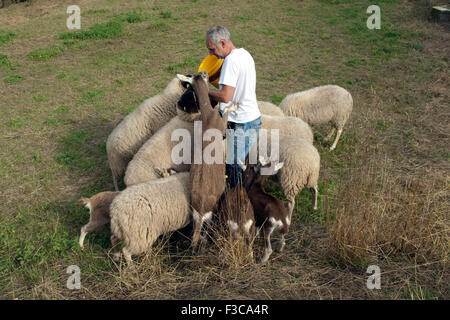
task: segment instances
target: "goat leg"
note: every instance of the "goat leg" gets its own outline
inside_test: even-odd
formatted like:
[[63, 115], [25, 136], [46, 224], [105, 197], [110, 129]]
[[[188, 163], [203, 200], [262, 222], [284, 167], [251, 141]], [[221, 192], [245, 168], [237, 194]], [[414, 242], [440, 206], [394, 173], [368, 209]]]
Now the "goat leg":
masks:
[[263, 258], [262, 258], [260, 263], [263, 264], [265, 264], [268, 260], [273, 251], [271, 245], [271, 241], [270, 239], [271, 235], [275, 228], [274, 226], [270, 225], [271, 226], [266, 226], [264, 229], [265, 249]]

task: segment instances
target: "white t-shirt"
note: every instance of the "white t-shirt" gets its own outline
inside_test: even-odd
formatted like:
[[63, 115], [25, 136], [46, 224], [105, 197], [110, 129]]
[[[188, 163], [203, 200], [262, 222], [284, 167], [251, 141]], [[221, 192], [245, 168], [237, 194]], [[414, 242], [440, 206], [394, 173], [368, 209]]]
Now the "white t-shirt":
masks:
[[256, 74], [254, 61], [251, 55], [243, 48], [233, 49], [230, 53], [224, 60], [219, 81], [219, 90], [222, 89], [222, 85], [230, 86], [235, 88], [233, 96], [230, 103], [220, 103], [220, 110], [223, 111], [225, 107], [235, 103], [239, 106], [237, 110], [228, 114], [228, 121], [239, 123], [243, 123], [255, 120], [261, 115], [258, 107], [256, 95]]

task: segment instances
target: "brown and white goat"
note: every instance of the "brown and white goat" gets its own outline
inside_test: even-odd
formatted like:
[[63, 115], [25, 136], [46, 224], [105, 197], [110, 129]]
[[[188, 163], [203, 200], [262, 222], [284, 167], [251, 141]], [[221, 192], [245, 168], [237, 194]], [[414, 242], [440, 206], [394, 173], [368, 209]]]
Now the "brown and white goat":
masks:
[[247, 182], [244, 177], [244, 183], [239, 183], [233, 188], [227, 188], [224, 196], [220, 201], [218, 213], [220, 223], [227, 226], [234, 240], [244, 238], [249, 246], [253, 241], [255, 234], [255, 218], [253, 208], [246, 189], [245, 184], [250, 185], [249, 181]]
[[[290, 223], [289, 215], [284, 205], [283, 201], [267, 193], [264, 188], [264, 184], [270, 176], [277, 174], [278, 170], [283, 166], [283, 163], [273, 162], [266, 163], [261, 159], [262, 168], [260, 165], [254, 167], [254, 170], [245, 170], [245, 181], [252, 184], [248, 186], [248, 196], [253, 206], [255, 217], [255, 223], [257, 228], [262, 228], [265, 242], [265, 251], [261, 263], [267, 262], [272, 252], [271, 240], [270, 237], [275, 230], [279, 230], [281, 234], [281, 241], [279, 251], [281, 252], [285, 245], [285, 236], [289, 229]], [[262, 169], [265, 170], [264, 175], [260, 174]]]
[[[202, 228], [204, 221], [210, 221], [212, 217], [212, 213], [217, 207], [218, 202], [225, 188], [225, 162], [222, 155], [222, 161], [206, 163], [203, 157], [203, 151], [212, 143], [218, 141], [205, 141], [202, 139], [201, 145], [202, 159], [200, 163], [192, 162], [190, 170], [190, 177], [191, 203], [193, 210], [193, 214], [194, 228], [192, 240], [192, 247], [196, 247], [200, 238]], [[208, 92], [208, 74], [204, 71], [199, 73], [194, 74], [192, 80], [192, 85], [198, 100], [201, 113], [202, 129], [203, 134], [210, 129], [217, 129], [221, 133], [220, 140], [226, 130], [227, 125], [228, 113], [231, 109], [226, 109], [222, 117], [219, 112], [219, 104], [212, 108]], [[199, 146], [194, 146], [194, 152], [200, 152]], [[216, 135], [214, 139], [219, 139]], [[223, 141], [219, 144], [223, 146]]]
[[[90, 212], [90, 218], [88, 223], [81, 228], [79, 240], [79, 244], [81, 248], [84, 248], [84, 240], [88, 232], [96, 231], [105, 224], [110, 222], [110, 205], [116, 196], [121, 192], [118, 191], [114, 192], [108, 191], [100, 192], [89, 198], [83, 197], [78, 200], [77, 205], [88, 208]], [[162, 177], [166, 177], [177, 173], [172, 168], [166, 169], [155, 168], [155, 171]], [[113, 235], [111, 239], [113, 243]]]
[[89, 198], [81, 197], [77, 203], [79, 206], [83, 206], [89, 209], [90, 213], [90, 218], [88, 223], [81, 228], [79, 240], [79, 244], [81, 248], [84, 248], [84, 239], [88, 232], [92, 232], [97, 230], [105, 224], [110, 222], [110, 205], [113, 200], [120, 192], [113, 192], [108, 191], [104, 192], [101, 192]]

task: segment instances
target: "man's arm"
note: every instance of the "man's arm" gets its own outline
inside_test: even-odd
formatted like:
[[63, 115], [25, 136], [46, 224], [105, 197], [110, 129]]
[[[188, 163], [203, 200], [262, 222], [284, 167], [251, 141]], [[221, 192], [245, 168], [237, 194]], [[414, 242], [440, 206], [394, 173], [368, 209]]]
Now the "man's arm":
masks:
[[224, 85], [222, 85], [222, 89], [220, 90], [210, 90], [209, 93], [210, 97], [216, 101], [226, 103], [230, 102], [233, 96], [235, 88], [230, 86]]

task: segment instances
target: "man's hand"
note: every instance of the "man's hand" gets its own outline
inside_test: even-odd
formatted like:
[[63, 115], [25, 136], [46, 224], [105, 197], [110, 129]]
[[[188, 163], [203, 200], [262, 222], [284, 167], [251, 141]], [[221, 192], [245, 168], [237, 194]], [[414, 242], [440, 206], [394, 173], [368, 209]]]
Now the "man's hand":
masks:
[[221, 90], [217, 90], [209, 91], [209, 94], [211, 98], [219, 102], [227, 103], [230, 102], [233, 96], [235, 88], [230, 86], [224, 85], [222, 85], [222, 89]]

